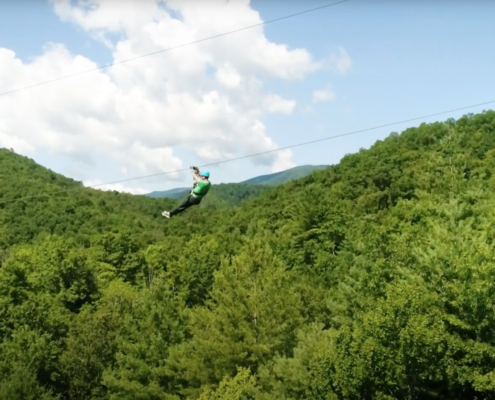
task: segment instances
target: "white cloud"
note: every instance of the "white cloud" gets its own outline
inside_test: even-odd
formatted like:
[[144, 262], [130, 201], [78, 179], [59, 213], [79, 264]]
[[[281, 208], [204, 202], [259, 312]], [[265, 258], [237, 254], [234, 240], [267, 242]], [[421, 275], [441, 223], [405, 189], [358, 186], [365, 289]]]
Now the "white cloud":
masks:
[[313, 92], [312, 100], [314, 103], [318, 102], [333, 101], [336, 97], [335, 93], [329, 89], [321, 89]]
[[282, 150], [279, 152], [279, 156], [275, 162], [272, 167], [272, 173], [274, 173], [286, 170], [295, 167], [296, 165], [292, 160], [292, 152], [289, 150]]
[[14, 150], [14, 152], [26, 155], [32, 154], [35, 150], [33, 146], [25, 140], [14, 134], [0, 131], [0, 146], [5, 148]]
[[99, 180], [89, 180], [83, 182], [84, 186], [88, 187], [92, 187], [93, 189], [105, 191], [115, 191], [132, 194], [139, 195], [150, 193], [150, 191], [140, 187], [130, 187], [119, 183], [111, 184], [104, 184]]
[[231, 64], [225, 64], [224, 66], [220, 66], [217, 70], [216, 75], [217, 80], [224, 85], [229, 88], [233, 88], [238, 87], [241, 82], [242, 78]]
[[[41, 150], [91, 164], [94, 158], [107, 160], [124, 175], [151, 174], [183, 168], [182, 161], [176, 154], [177, 149], [191, 154], [198, 164], [276, 149], [277, 145], [268, 135], [261, 120], [265, 112], [292, 113], [296, 103], [264, 90], [264, 79], [301, 79], [321, 67], [305, 49], [289, 49], [286, 45], [270, 42], [264, 35], [262, 26], [167, 52], [124, 63], [50, 84], [0, 97], [0, 121], [17, 135], [0, 134], [0, 143], [22, 152]], [[56, 13], [62, 20], [74, 23], [110, 47], [115, 62], [262, 22], [258, 13], [250, 7], [248, 0], [210, 0], [206, 2], [169, 0], [166, 9], [158, 0], [130, 0], [114, 1], [92, 0], [50, 0]], [[0, 91], [4, 92], [97, 67], [96, 63], [84, 56], [72, 54], [62, 44], [49, 44], [41, 55], [29, 62], [23, 62], [10, 50], [0, 48]], [[290, 150], [251, 159], [255, 165], [268, 165], [275, 169], [292, 164]], [[87, 168], [86, 175], [76, 179], [90, 179], [94, 171]]]
[[347, 74], [351, 69], [353, 64], [351, 59], [347, 52], [343, 47], [339, 47], [336, 53], [331, 54], [330, 59], [331, 68], [335, 71], [343, 75]]
[[264, 97], [264, 103], [265, 107], [268, 112], [274, 113], [291, 114], [296, 104], [296, 102], [292, 100], [287, 100], [278, 95], [274, 94], [269, 94]]

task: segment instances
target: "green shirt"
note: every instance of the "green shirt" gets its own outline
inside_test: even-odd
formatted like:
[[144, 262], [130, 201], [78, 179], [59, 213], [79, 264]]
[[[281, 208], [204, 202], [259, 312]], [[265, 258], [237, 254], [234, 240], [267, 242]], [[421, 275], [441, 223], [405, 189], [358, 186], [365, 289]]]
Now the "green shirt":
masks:
[[210, 181], [206, 180], [200, 180], [195, 186], [193, 190], [193, 195], [198, 198], [202, 198], [207, 194], [209, 190], [211, 185]]

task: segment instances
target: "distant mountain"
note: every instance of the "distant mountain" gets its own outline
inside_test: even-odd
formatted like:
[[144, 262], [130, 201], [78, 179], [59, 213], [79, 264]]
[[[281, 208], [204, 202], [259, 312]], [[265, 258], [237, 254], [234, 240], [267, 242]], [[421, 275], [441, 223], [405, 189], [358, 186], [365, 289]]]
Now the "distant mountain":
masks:
[[250, 184], [262, 184], [270, 186], [274, 186], [282, 184], [289, 181], [299, 179], [309, 175], [314, 171], [324, 169], [329, 167], [326, 165], [302, 165], [304, 166], [299, 166], [283, 171], [276, 173], [264, 175], [252, 178], [241, 183]]
[[177, 198], [181, 197], [187, 192], [191, 190], [190, 186], [189, 188], [176, 188], [164, 191], [155, 191], [146, 195], [146, 196], [154, 198], [161, 198], [165, 197], [172, 198]]
[[[282, 184], [292, 180], [299, 179], [309, 175], [314, 171], [327, 168], [329, 166], [323, 165], [302, 165], [304, 166], [299, 166], [283, 171], [276, 173], [259, 176], [255, 177], [239, 183], [230, 183], [224, 185], [237, 185], [241, 184], [274, 186]], [[165, 197], [174, 199], [182, 197], [188, 193], [191, 189], [191, 187], [185, 188], [176, 188], [164, 191], [155, 191], [146, 195], [146, 196], [154, 198], [161, 198]]]

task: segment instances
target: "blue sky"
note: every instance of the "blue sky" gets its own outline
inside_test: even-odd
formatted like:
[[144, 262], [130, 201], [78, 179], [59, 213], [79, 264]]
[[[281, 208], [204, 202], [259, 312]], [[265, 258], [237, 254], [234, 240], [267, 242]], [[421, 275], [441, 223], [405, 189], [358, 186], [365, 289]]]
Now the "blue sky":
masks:
[[[270, 114], [263, 119], [268, 134], [281, 147], [483, 102], [495, 100], [495, 1], [440, 1], [380, 0], [374, 1], [352, 0], [346, 3], [265, 26], [265, 35], [273, 42], [306, 49], [317, 59], [325, 58], [339, 46], [345, 48], [352, 61], [352, 70], [343, 76], [326, 70], [317, 71], [300, 81], [265, 80], [265, 86], [283, 96], [297, 101], [297, 106], [291, 115]], [[31, 0], [21, 1], [9, 0], [0, 4], [0, 47], [11, 49], [25, 62], [40, 54], [48, 42], [64, 43], [73, 54], [81, 54], [100, 64], [112, 62], [111, 55], [107, 48], [73, 24], [61, 21], [47, 2]], [[423, 121], [405, 124], [293, 149], [293, 159], [296, 164], [334, 164], [345, 154], [355, 152], [385, 137], [392, 131], [400, 131]], [[329, 3], [317, 0], [295, 1], [255, 0], [250, 4], [266, 20]], [[246, 160], [231, 168], [227, 165], [211, 168], [214, 183], [239, 181], [270, 172], [269, 167], [256, 167]], [[70, 163], [63, 156], [54, 157], [43, 151], [37, 151], [33, 157], [37, 162], [71, 177]], [[98, 159], [94, 177], [106, 182], [122, 178], [108, 160]], [[313, 104], [311, 98], [313, 90], [329, 87], [337, 94], [335, 101]], [[475, 112], [494, 108], [495, 104], [427, 119], [423, 122], [456, 118], [468, 112]], [[150, 181], [155, 191], [180, 185], [180, 183], [156, 179]], [[195, 164], [194, 157], [178, 150], [186, 164]], [[50, 90], [48, 85], [30, 90]], [[168, 57], [164, 54], [152, 57]]]

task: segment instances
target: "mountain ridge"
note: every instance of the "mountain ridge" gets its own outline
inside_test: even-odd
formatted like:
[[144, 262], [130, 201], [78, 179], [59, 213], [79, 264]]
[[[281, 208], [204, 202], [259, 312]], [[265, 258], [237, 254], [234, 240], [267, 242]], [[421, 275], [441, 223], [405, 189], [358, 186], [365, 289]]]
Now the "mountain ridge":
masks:
[[[301, 165], [303, 166], [298, 166], [282, 171], [276, 173], [261, 175], [236, 183], [223, 183], [220, 185], [259, 185], [274, 186], [286, 183], [292, 180], [299, 179], [308, 175], [316, 171], [330, 167], [327, 165]], [[154, 191], [144, 195], [153, 198], [162, 198], [166, 197], [171, 198], [180, 198], [187, 194], [191, 189], [191, 187], [185, 187], [181, 188], [176, 188], [163, 191]], [[214, 187], [221, 184], [213, 184]]]

